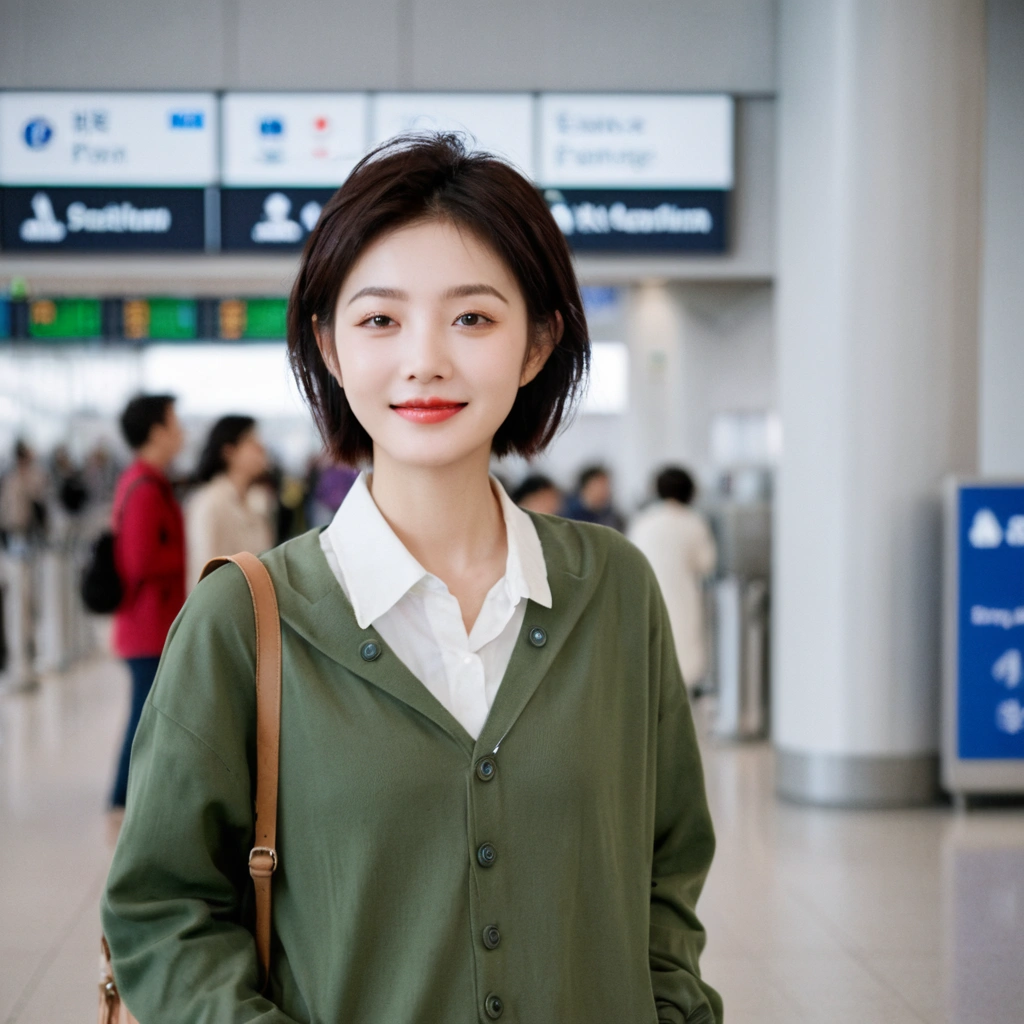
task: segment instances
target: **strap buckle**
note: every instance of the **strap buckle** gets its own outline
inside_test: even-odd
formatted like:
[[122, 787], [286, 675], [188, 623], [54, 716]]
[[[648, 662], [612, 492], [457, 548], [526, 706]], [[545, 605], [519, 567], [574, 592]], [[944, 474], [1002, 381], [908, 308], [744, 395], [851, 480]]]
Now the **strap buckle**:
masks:
[[[256, 846], [250, 852], [248, 860], [250, 875], [254, 877], [270, 877], [278, 868], [278, 859], [276, 850], [268, 847]], [[270, 861], [269, 867], [261, 860], [268, 857]], [[254, 865], [254, 858], [258, 860]]]

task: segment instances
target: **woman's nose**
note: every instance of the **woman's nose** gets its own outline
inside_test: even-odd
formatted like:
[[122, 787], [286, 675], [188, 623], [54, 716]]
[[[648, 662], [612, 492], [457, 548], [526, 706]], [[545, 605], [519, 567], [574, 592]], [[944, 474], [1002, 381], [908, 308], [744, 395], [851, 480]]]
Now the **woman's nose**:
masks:
[[439, 379], [446, 379], [452, 375], [452, 364], [448, 345], [443, 330], [432, 325], [421, 325], [412, 329], [407, 336], [407, 345], [405, 370], [408, 378], [414, 378], [423, 383]]

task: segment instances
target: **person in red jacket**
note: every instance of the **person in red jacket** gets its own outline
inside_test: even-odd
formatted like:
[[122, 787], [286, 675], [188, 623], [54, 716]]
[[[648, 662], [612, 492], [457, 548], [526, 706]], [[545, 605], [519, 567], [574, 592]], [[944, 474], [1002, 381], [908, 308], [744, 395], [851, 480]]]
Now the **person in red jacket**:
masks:
[[137, 456], [118, 481], [113, 504], [116, 564], [125, 595], [114, 617], [113, 643], [116, 651], [128, 664], [132, 681], [131, 711], [110, 801], [115, 812], [125, 806], [130, 755], [137, 724], [154, 679], [166, 636], [185, 599], [185, 537], [182, 513], [165, 472], [183, 447], [184, 435], [174, 407], [173, 395], [140, 395], [130, 401], [121, 417], [122, 432]]

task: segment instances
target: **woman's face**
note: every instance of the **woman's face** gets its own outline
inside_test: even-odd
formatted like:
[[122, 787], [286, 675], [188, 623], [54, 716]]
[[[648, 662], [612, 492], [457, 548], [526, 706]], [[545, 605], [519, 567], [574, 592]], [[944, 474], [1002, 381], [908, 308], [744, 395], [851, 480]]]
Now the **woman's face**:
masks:
[[267, 463], [266, 452], [256, 429], [254, 428], [246, 432], [234, 446], [225, 446], [224, 453], [227, 466], [229, 472], [236, 473], [251, 481], [256, 480], [267, 470]]
[[423, 221], [394, 230], [367, 247], [343, 283], [336, 306], [333, 331], [321, 334], [322, 349], [357, 419], [373, 439], [375, 462], [383, 452], [394, 462], [425, 467], [441, 467], [490, 452], [492, 439], [511, 409], [519, 388], [537, 376], [550, 350], [550, 344], [528, 345], [530, 325], [520, 286], [499, 256], [472, 233], [445, 221]]

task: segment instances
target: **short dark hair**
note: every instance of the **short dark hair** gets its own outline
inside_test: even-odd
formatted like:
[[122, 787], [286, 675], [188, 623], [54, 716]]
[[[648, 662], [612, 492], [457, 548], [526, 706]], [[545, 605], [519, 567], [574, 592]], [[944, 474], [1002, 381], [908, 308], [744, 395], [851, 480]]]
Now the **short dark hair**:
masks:
[[257, 424], [252, 416], [232, 414], [220, 418], [211, 429], [197, 466], [196, 477], [199, 482], [206, 483], [227, 469], [227, 463], [224, 456], [224, 447], [237, 445]]
[[547, 476], [540, 474], [531, 474], [524, 478], [510, 494], [511, 500], [517, 505], [529, 497], [539, 492], [551, 489], [557, 489], [557, 485]]
[[602, 476], [606, 477], [609, 476], [609, 471], [604, 465], [598, 464], [592, 464], [582, 469], [579, 474], [577, 482], [577, 490], [582, 491], [592, 479]]
[[691, 474], [681, 467], [675, 466], [670, 466], [661, 470], [656, 477], [655, 485], [658, 496], [662, 499], [672, 499], [687, 505], [691, 502], [697, 490]]
[[291, 365], [331, 455], [353, 466], [372, 457], [372, 439], [356, 418], [343, 391], [331, 375], [320, 352], [312, 321], [314, 315], [321, 329], [332, 326], [337, 299], [344, 280], [366, 247], [390, 230], [422, 219], [446, 219], [474, 233], [503, 259], [522, 289], [530, 321], [536, 330], [548, 327], [556, 311], [562, 315], [564, 335], [534, 380], [520, 388], [511, 411], [495, 435], [492, 450], [497, 457], [510, 453], [535, 455], [552, 440], [587, 376], [590, 348], [581, 295], [566, 241], [537, 189], [514, 168], [486, 152], [469, 152], [457, 133], [399, 136], [364, 157], [324, 208], [306, 243], [288, 307], [288, 348]]
[[175, 401], [175, 397], [167, 394], [159, 395], [148, 395], [142, 394], [131, 399], [121, 416], [120, 423], [123, 435], [129, 446], [134, 450], [138, 450], [148, 442], [152, 430], [155, 426], [166, 424], [168, 411]]

